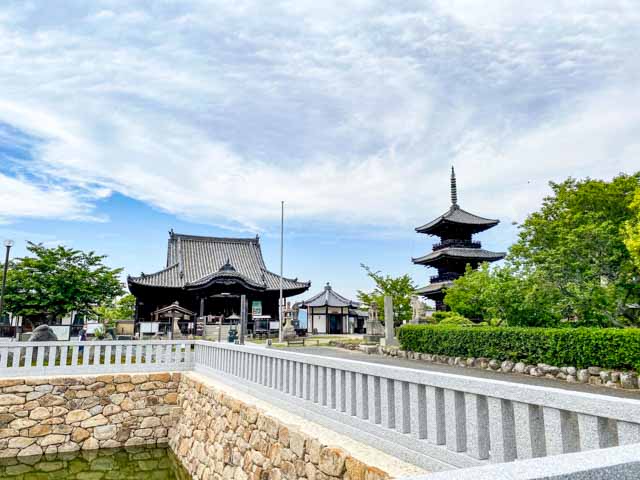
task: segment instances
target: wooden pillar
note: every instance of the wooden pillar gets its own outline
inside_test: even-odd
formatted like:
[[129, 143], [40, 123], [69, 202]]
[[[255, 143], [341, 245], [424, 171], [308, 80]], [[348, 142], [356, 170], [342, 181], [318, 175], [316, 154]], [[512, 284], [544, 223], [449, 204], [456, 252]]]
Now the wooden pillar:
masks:
[[202, 317], [204, 316], [204, 305], [205, 299], [206, 298], [202, 297], [200, 299], [199, 316]]
[[325, 332], [326, 334], [330, 334], [330, 323], [328, 311], [328, 306], [329, 305], [325, 306]]

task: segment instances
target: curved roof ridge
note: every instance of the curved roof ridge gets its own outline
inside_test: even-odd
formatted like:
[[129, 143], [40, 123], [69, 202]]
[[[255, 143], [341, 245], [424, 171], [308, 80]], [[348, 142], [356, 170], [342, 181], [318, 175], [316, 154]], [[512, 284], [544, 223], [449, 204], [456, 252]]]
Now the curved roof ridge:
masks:
[[454, 257], [472, 259], [483, 259], [489, 261], [493, 261], [501, 259], [506, 256], [506, 252], [495, 252], [483, 249], [475, 248], [452, 247], [442, 249], [433, 251], [420, 257], [412, 257], [412, 262], [418, 264], [437, 259], [441, 257]]
[[446, 212], [433, 220], [421, 226], [415, 228], [415, 231], [419, 233], [429, 233], [429, 230], [443, 222], [448, 222], [488, 227], [496, 225], [499, 223], [499, 219], [492, 219], [480, 216], [469, 212], [456, 205], [452, 205]]
[[220, 242], [237, 243], [250, 243], [259, 244], [259, 237], [220, 237], [212, 236], [196, 235], [188, 234], [172, 233], [171, 238], [178, 237], [185, 240], [202, 241]]
[[[148, 284], [155, 278], [161, 277], [163, 274], [168, 273], [176, 268], [180, 265], [177, 263], [175, 263], [159, 271], [148, 274], [142, 273], [140, 276], [134, 277], [130, 275], [127, 276], [127, 279], [136, 283], [144, 284]], [[168, 285], [172, 287], [175, 286], [179, 287], [180, 285]]]
[[243, 280], [247, 283], [254, 286], [261, 288], [266, 288], [266, 283], [260, 283], [256, 282], [249, 277], [235, 270], [222, 270], [204, 276], [199, 279], [189, 282], [185, 284], [186, 287], [200, 285], [204, 284], [211, 280], [215, 278], [222, 277], [237, 277]]
[[340, 306], [357, 307], [361, 305], [361, 303], [356, 301], [351, 300], [337, 293], [330, 287], [326, 286], [322, 291], [303, 301], [299, 302], [300, 305], [313, 307], [322, 306]]

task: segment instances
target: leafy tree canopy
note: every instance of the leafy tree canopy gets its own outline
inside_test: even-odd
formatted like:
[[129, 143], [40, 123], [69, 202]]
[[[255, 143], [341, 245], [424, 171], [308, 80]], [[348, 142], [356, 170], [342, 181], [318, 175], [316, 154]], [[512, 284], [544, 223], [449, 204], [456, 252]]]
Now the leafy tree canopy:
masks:
[[399, 325], [406, 321], [411, 320], [412, 315], [411, 298], [412, 294], [416, 290], [416, 286], [408, 274], [397, 277], [382, 274], [378, 271], [373, 271], [367, 266], [361, 263], [361, 267], [366, 271], [368, 277], [374, 281], [375, 285], [375, 289], [371, 292], [358, 291], [358, 298], [361, 302], [371, 305], [376, 304], [378, 309], [380, 320], [384, 321], [384, 296], [392, 296], [394, 311], [396, 314], [395, 325]]
[[27, 249], [33, 256], [16, 259], [9, 270], [5, 298], [7, 310], [16, 315], [40, 318], [58, 319], [73, 311], [86, 315], [91, 314], [96, 306], [109, 303], [125, 292], [119, 276], [123, 269], [111, 269], [102, 263], [106, 256], [97, 255], [93, 252], [85, 252], [61, 246], [51, 248], [29, 242]]
[[531, 214], [520, 227], [519, 239], [510, 249], [504, 266], [493, 269], [485, 267], [476, 272], [469, 271], [448, 290], [445, 301], [452, 309], [470, 318], [503, 318], [511, 325], [552, 325], [564, 318], [583, 325], [634, 325], [638, 323], [637, 312], [628, 307], [640, 298], [639, 267], [633, 262], [634, 212], [632, 201], [640, 184], [640, 173], [632, 175], [620, 175], [609, 181], [586, 179], [580, 181], [570, 178], [560, 183], [550, 183], [554, 195], [545, 198], [540, 210]]
[[626, 222], [624, 232], [624, 242], [634, 263], [636, 268], [640, 270], [640, 188], [637, 188], [634, 195], [634, 198], [630, 206], [632, 217]]
[[111, 323], [116, 320], [131, 320], [134, 318], [135, 310], [135, 297], [129, 293], [116, 300], [106, 305], [101, 305], [95, 308], [94, 310], [97, 316], [105, 323]]

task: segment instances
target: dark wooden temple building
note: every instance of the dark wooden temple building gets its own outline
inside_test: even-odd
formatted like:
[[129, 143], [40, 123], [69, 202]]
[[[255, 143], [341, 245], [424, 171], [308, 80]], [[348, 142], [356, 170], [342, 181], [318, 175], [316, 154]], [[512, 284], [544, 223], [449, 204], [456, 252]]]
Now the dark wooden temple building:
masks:
[[[262, 317], [269, 316], [277, 322], [280, 276], [267, 269], [262, 255], [259, 238], [224, 238], [177, 234], [171, 230], [169, 235], [166, 267], [158, 272], [127, 278], [129, 290], [136, 298], [136, 323], [138, 332], [141, 322], [158, 322], [157, 312], [168, 306], [177, 305], [186, 311], [195, 312], [194, 319], [182, 318], [179, 323], [182, 333], [193, 333], [193, 325], [196, 320], [207, 320], [211, 323], [229, 323], [229, 318], [236, 318], [240, 311], [240, 296], [246, 295], [249, 308], [249, 331], [253, 324], [251, 316], [253, 311]], [[283, 297], [290, 297], [307, 291], [311, 282], [300, 282], [295, 279], [283, 278]], [[160, 334], [168, 327], [161, 325]]]
[[413, 263], [435, 268], [439, 272], [430, 278], [430, 283], [426, 286], [418, 289], [416, 293], [435, 301], [437, 310], [445, 310], [446, 306], [443, 302], [445, 289], [452, 284], [453, 280], [463, 275], [467, 264], [476, 269], [482, 262], [493, 262], [504, 258], [505, 253], [489, 251], [481, 248], [481, 243], [472, 239], [473, 235], [489, 229], [498, 224], [499, 220], [490, 219], [478, 216], [464, 210], [458, 205], [455, 171], [452, 166], [451, 175], [451, 206], [447, 212], [428, 223], [414, 229], [419, 233], [436, 236], [440, 238], [439, 242], [433, 245], [432, 252], [418, 258], [412, 258]]

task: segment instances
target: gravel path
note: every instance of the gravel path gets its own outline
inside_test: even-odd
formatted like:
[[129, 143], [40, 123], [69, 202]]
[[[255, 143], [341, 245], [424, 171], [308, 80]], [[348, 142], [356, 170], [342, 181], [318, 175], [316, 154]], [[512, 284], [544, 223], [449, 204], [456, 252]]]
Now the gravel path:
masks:
[[596, 394], [628, 398], [634, 398], [640, 400], [640, 390], [626, 390], [600, 387], [586, 384], [570, 383], [562, 381], [516, 374], [507, 374], [473, 368], [463, 368], [414, 360], [383, 356], [374, 354], [369, 355], [362, 352], [330, 347], [292, 347], [285, 349], [301, 353], [317, 355], [335, 358], [341, 358], [366, 362], [446, 373], [513, 382], [531, 385], [535, 385]]

